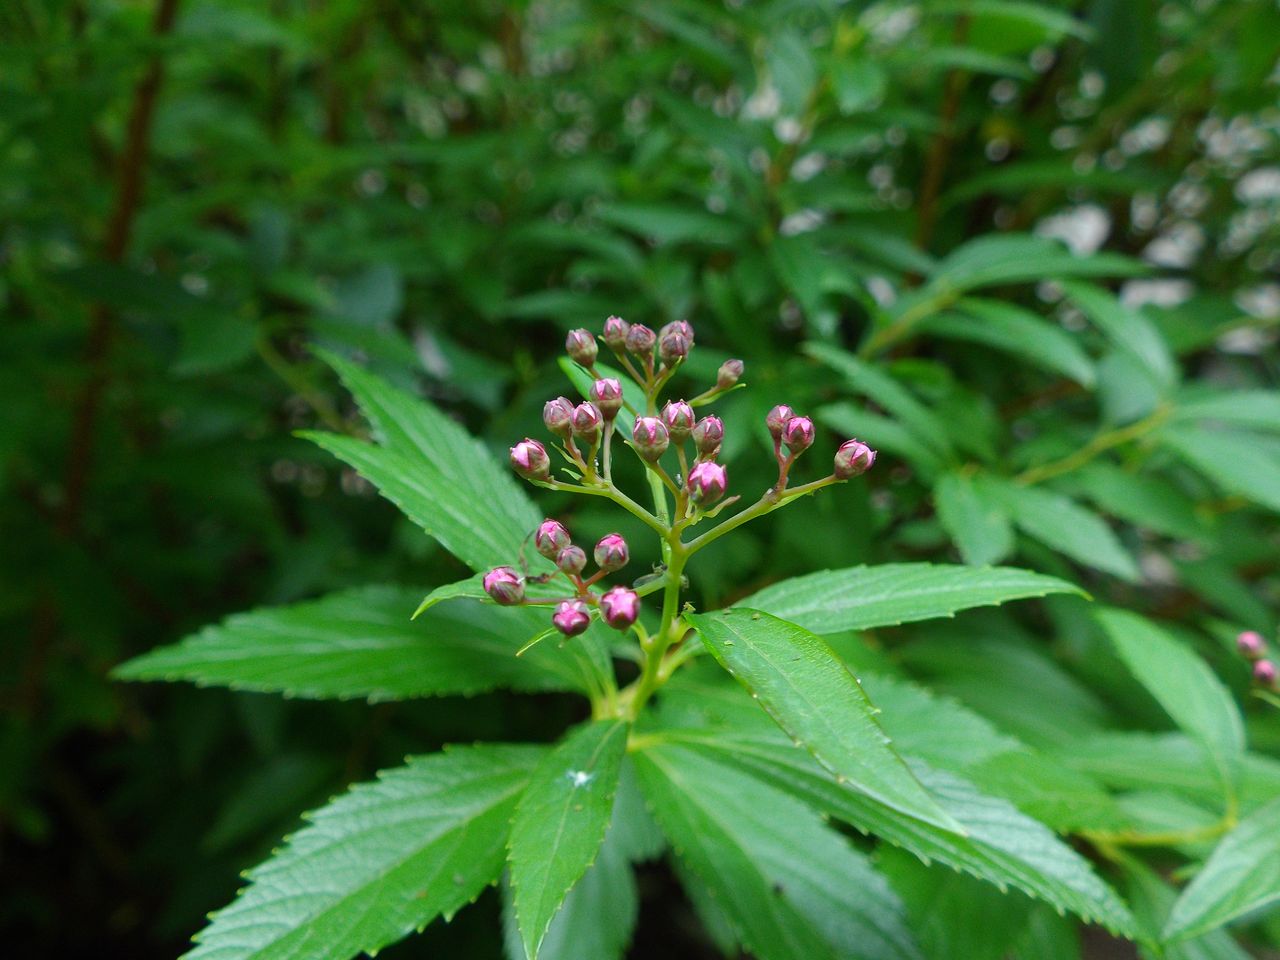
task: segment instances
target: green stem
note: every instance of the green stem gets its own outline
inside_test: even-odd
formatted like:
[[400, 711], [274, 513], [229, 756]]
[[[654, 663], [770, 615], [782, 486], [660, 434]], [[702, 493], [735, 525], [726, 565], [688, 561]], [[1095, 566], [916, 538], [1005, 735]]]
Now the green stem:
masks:
[[1110, 430], [1099, 434], [1072, 454], [1059, 460], [1025, 470], [1013, 479], [1020, 485], [1032, 485], [1073, 471], [1085, 465], [1107, 450], [1141, 437], [1163, 424], [1170, 414], [1171, 408], [1163, 405], [1147, 417], [1124, 427]]
[[771, 490], [759, 501], [703, 535], [695, 539], [685, 546], [686, 554], [692, 555], [733, 530], [753, 520], [766, 515], [792, 502], [798, 498], [843, 481], [833, 475], [795, 488], [788, 489], [781, 494]]
[[601, 497], [612, 500], [617, 503], [665, 538], [668, 532], [668, 526], [663, 522], [612, 484], [601, 486], [590, 486], [553, 481], [546, 482], [553, 489]]

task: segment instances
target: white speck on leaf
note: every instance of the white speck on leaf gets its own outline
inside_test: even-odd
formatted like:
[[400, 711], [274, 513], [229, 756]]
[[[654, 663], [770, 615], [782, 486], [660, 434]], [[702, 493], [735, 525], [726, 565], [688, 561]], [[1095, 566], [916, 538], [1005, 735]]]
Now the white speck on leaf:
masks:
[[595, 775], [586, 771], [574, 770], [566, 772], [566, 776], [570, 781], [575, 789], [586, 786], [593, 780]]

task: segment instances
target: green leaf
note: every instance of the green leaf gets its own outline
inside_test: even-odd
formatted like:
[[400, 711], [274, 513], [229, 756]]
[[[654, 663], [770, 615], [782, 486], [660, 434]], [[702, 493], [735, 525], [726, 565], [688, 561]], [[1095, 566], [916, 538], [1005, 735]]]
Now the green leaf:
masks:
[[1078, 587], [1056, 578], [1024, 570], [1002, 567], [975, 569], [967, 566], [916, 563], [860, 566], [834, 571], [822, 571], [782, 581], [744, 599], [740, 605], [767, 612], [820, 634], [869, 629], [940, 617], [949, 617], [961, 610], [1058, 593], [1084, 594]]
[[1174, 904], [1163, 933], [1165, 940], [1182, 940], [1204, 934], [1247, 914], [1280, 901], [1280, 798], [1253, 812], [1223, 838], [1203, 867]]
[[612, 204], [601, 209], [598, 215], [604, 222], [650, 239], [659, 244], [689, 243], [712, 246], [727, 246], [739, 241], [743, 234], [743, 227], [731, 219], [685, 205], [645, 204]]
[[363, 952], [372, 953], [443, 915], [446, 919], [497, 880], [502, 870], [509, 820], [541, 749], [527, 747], [487, 745], [454, 749], [428, 757], [411, 759], [406, 766], [383, 772], [377, 780], [360, 785], [310, 816], [310, 824], [294, 835], [280, 852], [248, 874], [249, 886], [201, 932], [187, 960], [212, 960], [231, 956], [244, 960], [297, 960], [345, 960]]
[[938, 518], [959, 549], [962, 557], [968, 565], [982, 566], [998, 562], [1013, 551], [1014, 537], [1010, 519], [997, 498], [986, 495], [986, 489], [975, 483], [972, 477], [958, 472], [944, 474], [935, 485], [933, 491]]
[[545, 612], [462, 602], [435, 607], [413, 623], [409, 617], [417, 592], [405, 588], [382, 586], [344, 591], [313, 601], [237, 614], [178, 643], [154, 650], [116, 668], [114, 676], [127, 680], [188, 680], [203, 686], [220, 686], [309, 698], [364, 698], [382, 700], [450, 694], [472, 694], [503, 687], [529, 691], [591, 689], [582, 662], [549, 645], [536, 647], [518, 659], [515, 652], [546, 627]]
[[1058, 326], [1020, 307], [1000, 301], [968, 297], [959, 303], [959, 313], [939, 313], [924, 319], [919, 327], [921, 331], [935, 336], [977, 343], [1021, 357], [1045, 370], [1065, 376], [1090, 389], [1096, 382], [1096, 372], [1092, 361], [1071, 335]]
[[1115, 534], [1101, 517], [1067, 497], [1036, 487], [1030, 487], [986, 477], [985, 481], [1011, 512], [1017, 526], [1030, 537], [1082, 564], [1104, 571], [1127, 581], [1136, 582], [1141, 577], [1138, 568]]
[[[598, 360], [594, 367], [602, 377], [618, 379], [622, 385], [624, 401], [637, 411], [644, 411], [646, 407], [646, 399], [643, 389], [629, 375]], [[593, 379], [583, 368], [568, 357], [560, 357], [559, 366], [583, 398], [588, 398]], [[631, 434], [630, 418], [623, 412], [616, 420], [617, 429], [623, 435], [629, 438]]]
[[872, 412], [852, 403], [834, 403], [820, 408], [815, 415], [819, 421], [846, 436], [857, 437], [883, 453], [902, 457], [923, 474], [929, 476], [943, 469], [944, 463], [941, 457], [898, 421]]
[[[416, 620], [423, 613], [439, 604], [450, 600], [467, 599], [484, 603], [492, 603], [483, 587], [484, 573], [478, 573], [466, 579], [439, 586], [427, 594], [420, 603], [411, 617]], [[526, 582], [526, 596], [532, 599], [541, 598], [553, 598], [563, 594], [564, 590], [553, 581], [546, 583]]]
[[1244, 433], [1220, 432], [1197, 428], [1181, 427], [1161, 432], [1159, 443], [1228, 492], [1239, 494], [1256, 503], [1275, 511], [1280, 511], [1280, 452], [1266, 446], [1257, 438]]
[[622, 760], [626, 750], [629, 725], [618, 719], [588, 723], [569, 735], [537, 768], [518, 807], [512, 824], [509, 859], [515, 911], [520, 935], [529, 960], [537, 960], [541, 944], [566, 895], [591, 867], [609, 826]]
[[862, 55], [847, 54], [834, 58], [830, 64], [829, 75], [840, 112], [847, 115], [874, 108], [883, 98], [887, 87], [888, 77], [879, 63]]
[[1167, 344], [1154, 324], [1141, 313], [1124, 305], [1111, 293], [1099, 287], [1085, 283], [1063, 282], [1063, 288], [1069, 298], [1097, 325], [1104, 335], [1148, 372], [1160, 387], [1167, 388], [1177, 380], [1177, 366]]
[[371, 424], [378, 446], [337, 435], [311, 432], [303, 434], [353, 467], [444, 547], [476, 571], [514, 560], [524, 540], [533, 532], [542, 517], [505, 465], [498, 462], [488, 449], [433, 406], [390, 385], [358, 367], [330, 355], [327, 360], [337, 370]]
[[1165, 480], [1149, 475], [1131, 472], [1107, 463], [1095, 462], [1071, 474], [1065, 482], [1076, 492], [1080, 492], [1110, 514], [1137, 525], [1168, 536], [1190, 540], [1204, 540], [1210, 531], [1197, 514], [1195, 502]]
[[[1126, 892], [1145, 935], [1143, 939], [1155, 944], [1177, 898], [1177, 893], [1157, 874], [1135, 859], [1127, 858], [1123, 864], [1127, 878]], [[1143, 960], [1251, 960], [1251, 955], [1238, 945], [1225, 930], [1218, 929], [1201, 936], [1169, 944], [1162, 944], [1157, 948], [1140, 947]]]
[[1010, 234], [988, 234], [966, 242], [940, 261], [928, 284], [932, 289], [960, 292], [985, 286], [1023, 282], [1038, 282], [1048, 279], [1084, 276], [1130, 276], [1145, 273], [1148, 268], [1133, 259], [1113, 254], [1078, 256], [1056, 241], [1028, 235]]
[[937, 13], [953, 13], [969, 16], [991, 17], [1016, 21], [1039, 27], [1045, 34], [1044, 39], [1054, 43], [1063, 35], [1070, 35], [1086, 41], [1093, 39], [1093, 30], [1088, 24], [1067, 13], [1038, 3], [1026, 2], [1022, 0], [952, 0], [932, 5], [931, 11]]
[[1003, 799], [984, 795], [965, 780], [917, 761], [910, 763], [917, 777], [968, 833], [962, 836], [912, 818], [904, 818], [847, 784], [838, 783], [807, 754], [783, 739], [737, 738], [732, 732], [718, 729], [709, 731], [661, 731], [662, 738], [678, 741], [691, 736], [691, 749], [710, 758], [725, 756], [762, 779], [836, 818], [912, 852], [927, 861], [935, 860], [1003, 888], [1009, 885], [1124, 936], [1133, 934], [1133, 921], [1123, 903], [1095, 873], [1089, 863], [1040, 824]]
[[1270, 431], [1280, 431], [1280, 391], [1264, 390], [1243, 390], [1209, 394], [1186, 400], [1180, 400], [1173, 413], [1174, 419], [1179, 421], [1202, 420], [1214, 421]]
[[1145, 618], [1132, 612], [1106, 608], [1095, 613], [1095, 617], [1112, 641], [1120, 657], [1135, 677], [1160, 704], [1180, 728], [1201, 742], [1215, 759], [1220, 770], [1229, 775], [1245, 749], [1243, 723], [1236, 703], [1211, 668], [1196, 654]]
[[800, 627], [768, 615], [745, 609], [689, 617], [704, 646], [753, 696], [778, 725], [803, 745], [826, 769], [897, 811], [950, 830], [958, 827], [923, 790], [893, 748], [875, 717], [875, 710], [856, 679], [821, 638]]
[[884, 881], [842, 836], [823, 823], [818, 813], [792, 797], [704, 753], [685, 747], [662, 743], [649, 745], [634, 757], [646, 799], [684, 866], [704, 885], [748, 951], [764, 960], [902, 960], [920, 955], [905, 925], [901, 905]]

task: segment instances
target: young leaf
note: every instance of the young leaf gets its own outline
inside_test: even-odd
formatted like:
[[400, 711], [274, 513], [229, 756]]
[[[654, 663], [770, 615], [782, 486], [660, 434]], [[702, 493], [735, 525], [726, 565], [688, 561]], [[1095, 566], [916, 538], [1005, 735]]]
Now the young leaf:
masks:
[[901, 960], [920, 956], [902, 920], [902, 906], [883, 880], [844, 838], [823, 823], [818, 813], [792, 797], [704, 753], [677, 745], [656, 743], [634, 755], [644, 794], [682, 863], [705, 886], [736, 931], [746, 949], [763, 960]]
[[1043, 489], [986, 478], [986, 482], [1004, 502], [1013, 515], [1015, 523], [1029, 536], [1079, 562], [1129, 581], [1138, 581], [1140, 574], [1135, 562], [1103, 519], [1069, 498]]
[[1280, 511], [1280, 483], [1275, 482], [1280, 473], [1280, 452], [1263, 445], [1258, 439], [1243, 433], [1219, 432], [1201, 428], [1180, 427], [1161, 432], [1159, 443], [1228, 492], [1237, 493], [1271, 510]]
[[317, 600], [237, 614], [174, 645], [153, 650], [118, 667], [113, 674], [124, 680], [188, 680], [203, 686], [220, 686], [310, 698], [365, 698], [383, 700], [425, 696], [478, 693], [503, 687], [529, 691], [590, 689], [583, 665], [550, 646], [533, 649], [518, 659], [515, 652], [545, 627], [545, 616], [532, 609], [514, 609], [464, 602], [436, 606], [413, 623], [408, 617], [418, 594], [407, 588], [380, 586], [343, 591]]
[[337, 435], [311, 432], [304, 434], [357, 470], [405, 513], [457, 557], [477, 571], [511, 561], [542, 517], [504, 464], [499, 463], [486, 447], [431, 405], [388, 384], [360, 368], [334, 356], [326, 357], [355, 397], [373, 429], [378, 446]]
[[893, 809], [945, 829], [958, 830], [957, 825], [920, 786], [897, 755], [875, 717], [875, 710], [852, 674], [819, 637], [792, 623], [746, 609], [690, 617], [706, 649], [746, 688], [778, 725], [806, 747], [826, 769]]
[[1135, 677], [1152, 695], [1181, 728], [1201, 742], [1215, 759], [1221, 771], [1230, 772], [1244, 751], [1244, 730], [1239, 710], [1230, 694], [1207, 664], [1184, 645], [1140, 615], [1116, 608], [1096, 612], [1095, 617], [1113, 642], [1118, 653]]
[[187, 960], [212, 960], [229, 956], [249, 960], [292, 960], [303, 955], [313, 960], [345, 960], [363, 952], [372, 953], [443, 915], [446, 919], [498, 879], [502, 869], [509, 821], [531, 770], [543, 752], [539, 748], [489, 745], [451, 749], [429, 757], [411, 759], [406, 766], [383, 772], [376, 781], [361, 784], [311, 816], [309, 824], [291, 838], [281, 851], [248, 874], [249, 886], [201, 932]]
[[974, 483], [972, 478], [962, 473], [952, 472], [942, 476], [935, 485], [933, 492], [939, 520], [955, 542], [966, 564], [982, 566], [998, 562], [1013, 551], [1014, 537], [1010, 518], [997, 498], [985, 495], [985, 489]]
[[622, 761], [626, 748], [629, 726], [620, 719], [589, 723], [570, 734], [537, 768], [518, 807], [511, 830], [509, 859], [517, 923], [528, 960], [537, 960], [541, 944], [566, 895], [591, 867], [609, 826]]
[[1014, 568], [981, 568], [916, 563], [853, 567], [836, 571], [822, 571], [779, 582], [741, 601], [741, 605], [764, 611], [820, 634], [869, 629], [953, 615], [958, 611], [1058, 593], [1084, 594], [1079, 588], [1057, 578]]
[[1166, 940], [1182, 940], [1204, 934], [1246, 914], [1280, 900], [1280, 798], [1253, 812], [1223, 838], [1206, 863], [1174, 904], [1163, 933]]
[[1044, 369], [1067, 377], [1089, 389], [1096, 383], [1096, 377], [1093, 362], [1072, 336], [1060, 327], [1020, 307], [1000, 301], [981, 298], [970, 298], [960, 301], [958, 313], [939, 313], [925, 319], [920, 328], [922, 332], [940, 337], [976, 343], [1019, 356]]

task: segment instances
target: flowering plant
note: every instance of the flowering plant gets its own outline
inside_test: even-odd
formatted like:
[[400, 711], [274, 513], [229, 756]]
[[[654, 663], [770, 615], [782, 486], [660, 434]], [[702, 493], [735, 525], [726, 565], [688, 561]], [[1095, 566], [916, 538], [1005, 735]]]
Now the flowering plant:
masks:
[[[510, 690], [581, 694], [580, 720], [555, 744], [475, 743], [413, 758], [327, 804], [272, 858], [248, 874], [249, 886], [199, 936], [191, 957], [345, 958], [376, 950], [455, 912], [496, 884], [501, 894], [512, 960], [621, 958], [638, 923], [635, 865], [668, 858], [708, 936], [728, 955], [744, 950], [764, 960], [897, 960], [927, 956], [904, 901], [934, 883], [965, 909], [1012, 888], [1019, 916], [1054, 929], [1067, 914], [1123, 937], [1148, 940], [1151, 910], [1166, 911], [1169, 942], [1202, 937], [1254, 907], [1250, 891], [1271, 889], [1253, 849], [1274, 842], [1266, 828], [1278, 815], [1274, 772], [1246, 753], [1236, 702], [1195, 653], [1141, 616], [1114, 608], [1094, 615], [1133, 675], [1206, 752], [1188, 760], [1171, 745], [1173, 767], [1195, 762], [1227, 798], [1226, 812], [1156, 831], [1136, 800], [1125, 805], [1091, 778], [998, 731], [985, 717], [908, 682], [861, 669], [875, 659], [849, 636], [1024, 598], [1083, 593], [1064, 579], [1007, 567], [899, 563], [819, 571], [773, 583], [724, 609], [698, 612], [684, 597], [699, 552], [751, 521], [868, 472], [877, 453], [856, 438], [838, 445], [828, 476], [793, 484], [800, 459], [821, 443], [814, 422], [780, 403], [764, 419], [778, 474], [757, 500], [739, 509], [723, 453], [730, 425], [698, 411], [742, 386], [743, 364], [727, 361], [712, 387], [687, 400], [663, 397], [681, 379], [695, 333], [684, 321], [654, 331], [610, 317], [600, 338], [621, 369], [605, 366], [595, 336], [575, 329], [566, 344], [584, 400], [553, 398], [542, 413], [553, 442], [525, 438], [510, 449], [510, 468], [537, 488], [611, 502], [659, 542], [656, 568], [636, 577], [628, 538], [608, 532], [588, 551], [558, 519], [545, 518], [491, 454], [438, 410], [342, 359], [328, 357], [368, 419], [373, 441], [333, 434], [308, 434], [372, 483], [476, 575], [434, 588], [409, 619], [415, 595], [399, 587], [372, 587], [243, 615], [118, 669], [128, 679], [178, 679], [307, 697], [391, 699]], [[1221, 838], [1221, 846], [1178, 899], [1128, 850], [1157, 844], [1194, 845]], [[1248, 630], [1235, 641], [1264, 697], [1276, 681], [1265, 638]], [[1104, 871], [1054, 832], [1072, 833], [1113, 870], [1146, 882], [1122, 898]], [[624, 491], [624, 447], [631, 447], [652, 507]], [[919, 860], [953, 870], [922, 875]]]

